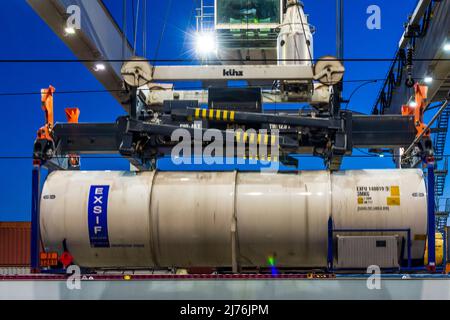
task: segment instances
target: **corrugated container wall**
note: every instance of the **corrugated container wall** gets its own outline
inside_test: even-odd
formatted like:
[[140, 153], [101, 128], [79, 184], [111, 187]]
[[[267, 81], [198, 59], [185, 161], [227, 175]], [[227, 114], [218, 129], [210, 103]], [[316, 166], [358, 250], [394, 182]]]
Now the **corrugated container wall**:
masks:
[[0, 222], [0, 267], [13, 266], [26, 266], [30, 265], [30, 248], [31, 226], [30, 222]]

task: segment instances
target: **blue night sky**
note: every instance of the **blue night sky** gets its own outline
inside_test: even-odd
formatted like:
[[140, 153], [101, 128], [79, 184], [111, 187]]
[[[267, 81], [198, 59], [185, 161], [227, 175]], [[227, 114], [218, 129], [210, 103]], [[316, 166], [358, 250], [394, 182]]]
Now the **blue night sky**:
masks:
[[[32, 149], [37, 129], [43, 124], [44, 116], [40, 109], [40, 95], [1, 96], [3, 139], [0, 151], [1, 178], [0, 209], [0, 221], [26, 221], [30, 219]], [[415, 8], [416, 0], [389, 1], [383, 0], [346, 0], [345, 57], [350, 58], [391, 58], [394, 54], [408, 15]], [[3, 1], [0, 16], [1, 43], [0, 60], [9, 59], [76, 59], [72, 53], [23, 0]], [[37, 92], [51, 84], [59, 91], [88, 90], [104, 90], [102, 86], [81, 63], [59, 64], [43, 63], [33, 64], [1, 63], [0, 93], [21, 92]], [[195, 27], [194, 0], [178, 0], [173, 2], [158, 57], [162, 59], [191, 58], [188, 52], [192, 50], [191, 35]], [[64, 107], [77, 107], [81, 109], [80, 122], [111, 122], [124, 113], [120, 105], [107, 93], [86, 94], [57, 94], [55, 100], [55, 121], [65, 121]], [[335, 0], [304, 0], [306, 13], [310, 14], [310, 22], [318, 28], [315, 37], [315, 57], [326, 55], [335, 55]], [[154, 58], [156, 46], [162, 29], [168, 1], [149, 0], [148, 58]], [[389, 62], [354, 62], [346, 64], [346, 79], [384, 79], [388, 70]], [[352, 99], [350, 109], [369, 114], [382, 83], [380, 82], [363, 87]], [[121, 159], [86, 159], [82, 161], [82, 169], [99, 169], [128, 170], [128, 161]], [[369, 158], [358, 158], [345, 159], [344, 168], [384, 168], [393, 166], [391, 159]], [[367, 7], [374, 3], [382, 8], [382, 29], [374, 31], [366, 29]], [[122, 0], [104, 0], [117, 22], [122, 20]], [[322, 161], [301, 158], [300, 169], [322, 168]], [[348, 96], [359, 83], [346, 83], [344, 97]], [[7, 159], [3, 157], [30, 157], [22, 159]]]

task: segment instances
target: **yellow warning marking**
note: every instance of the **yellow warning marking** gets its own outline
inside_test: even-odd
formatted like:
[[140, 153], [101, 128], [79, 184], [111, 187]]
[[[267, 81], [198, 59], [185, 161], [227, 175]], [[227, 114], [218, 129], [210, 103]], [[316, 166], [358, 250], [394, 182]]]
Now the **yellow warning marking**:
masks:
[[228, 116], [228, 111], [226, 110], [224, 110], [223, 115], [223, 120], [227, 121], [228, 119], [227, 120]]
[[261, 134], [258, 134], [257, 139], [257, 144], [261, 144]]
[[209, 119], [212, 120], [214, 119], [214, 111], [212, 108], [209, 112]]
[[400, 195], [400, 190], [399, 186], [391, 186], [391, 196], [394, 197], [399, 197]]
[[200, 108], [196, 108], [195, 111], [195, 118], [199, 118], [200, 116]]
[[255, 134], [251, 133], [253, 134], [250, 134], [250, 139], [249, 143], [252, 144], [254, 143], [255, 139]]
[[233, 121], [234, 121], [235, 117], [235, 113], [236, 112], [232, 111], [230, 113], [230, 120]]
[[264, 144], [267, 145], [268, 143], [269, 135], [266, 134], [264, 137]]
[[363, 197], [358, 197], [358, 204], [363, 204], [364, 202]]
[[248, 134], [249, 133], [245, 132], [244, 131], [243, 138], [244, 143], [246, 143], [248, 138]]
[[202, 118], [206, 119], [207, 114], [207, 110], [205, 109], [203, 109], [202, 112]]
[[236, 133], [236, 141], [239, 142], [240, 142], [241, 134], [240, 130], [239, 132], [238, 130]]
[[387, 205], [390, 206], [400, 206], [400, 198], [398, 197], [388, 197], [387, 200]]
[[217, 110], [216, 113], [216, 120], [222, 120], [220, 119], [221, 111], [221, 110]]
[[276, 139], [277, 137], [273, 135], [271, 137], [271, 145], [275, 145], [276, 143]]

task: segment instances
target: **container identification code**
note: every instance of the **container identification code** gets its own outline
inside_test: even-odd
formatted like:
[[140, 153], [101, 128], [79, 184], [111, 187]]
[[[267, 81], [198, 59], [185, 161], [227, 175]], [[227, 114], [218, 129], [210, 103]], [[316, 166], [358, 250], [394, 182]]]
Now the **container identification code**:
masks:
[[400, 186], [357, 186], [356, 189], [357, 193], [357, 197], [358, 211], [389, 211], [391, 206], [400, 206]]
[[88, 201], [88, 223], [90, 243], [91, 247], [98, 248], [106, 248], [110, 247], [108, 231], [107, 216], [108, 198], [109, 190], [109, 186], [103, 186], [100, 185], [96, 186], [91, 186], [90, 189]]

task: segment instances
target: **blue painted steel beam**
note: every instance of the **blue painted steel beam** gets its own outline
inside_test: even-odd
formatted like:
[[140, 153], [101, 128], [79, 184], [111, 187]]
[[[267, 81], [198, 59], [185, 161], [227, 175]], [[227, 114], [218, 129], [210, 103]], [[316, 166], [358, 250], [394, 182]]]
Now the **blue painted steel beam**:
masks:
[[334, 260], [333, 253], [333, 220], [331, 216], [330, 217], [328, 221], [328, 244], [327, 261], [327, 265], [328, 271], [332, 271], [333, 267], [333, 258]]
[[435, 249], [435, 234], [436, 230], [435, 225], [435, 183], [434, 166], [434, 162], [429, 162], [427, 165], [427, 179], [428, 207], [427, 211], [428, 215], [428, 268], [434, 272], [436, 266]]
[[40, 210], [39, 206], [40, 194], [40, 165], [34, 165], [32, 171], [32, 188], [31, 211], [31, 256], [31, 271], [34, 273], [40, 273], [40, 263], [39, 259], [40, 251], [40, 216], [39, 212]]

